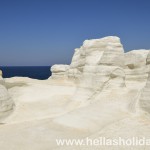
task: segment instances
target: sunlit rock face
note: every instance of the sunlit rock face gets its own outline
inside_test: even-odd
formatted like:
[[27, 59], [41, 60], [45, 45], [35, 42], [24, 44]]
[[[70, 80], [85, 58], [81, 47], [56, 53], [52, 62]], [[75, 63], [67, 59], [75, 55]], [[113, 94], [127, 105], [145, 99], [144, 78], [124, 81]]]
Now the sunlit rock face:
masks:
[[147, 63], [146, 61], [149, 51], [150, 50], [135, 50], [125, 53], [125, 70], [124, 68], [126, 75], [126, 85], [130, 88], [134, 88], [132, 89], [137, 88], [142, 89], [145, 85], [147, 80], [149, 69], [148, 65], [145, 63]]
[[[77, 84], [78, 84], [78, 88], [75, 94], [77, 96], [73, 96], [73, 99], [81, 100], [82, 98], [82, 101], [90, 99], [90, 98], [96, 91], [99, 92], [105, 87], [106, 89], [106, 86], [110, 88], [122, 87], [125, 86], [125, 74], [123, 69], [124, 65], [124, 50], [119, 38], [110, 36], [111, 37], [107, 37], [100, 39], [85, 40], [80, 48], [76, 49], [72, 59], [72, 61], [70, 65], [66, 71], [66, 73], [60, 69], [60, 74], [62, 74], [62, 78], [66, 74], [69, 80], [70, 79], [76, 80]], [[52, 78], [55, 78], [55, 72], [52, 65]]]
[[[85, 72], [94, 74], [97, 68], [96, 67], [104, 65], [105, 66], [114, 66], [123, 67], [124, 65], [124, 52], [121, 42], [120, 44], [120, 39], [117, 37], [113, 37], [109, 36], [111, 37], [106, 37], [101, 39], [87, 40], [84, 41], [83, 45], [79, 48], [75, 49], [75, 52], [73, 56], [72, 61], [69, 67], [67, 65], [66, 73], [69, 79], [70, 78], [79, 79], [83, 74], [84, 72], [85, 74], [87, 73]], [[55, 73], [56, 72], [54, 68], [57, 66], [55, 65], [51, 68], [52, 73]], [[65, 69], [61, 70], [58, 69], [61, 75], [65, 71]], [[60, 68], [65, 66], [61, 65], [60, 64]], [[52, 76], [52, 77], [56, 75], [54, 74]]]
[[0, 69], [0, 84], [4, 85], [4, 81], [2, 77], [2, 71]]
[[[109, 91], [117, 89], [124, 89], [141, 91], [143, 88], [147, 89], [149, 78], [148, 79], [149, 73], [150, 55], [149, 50], [143, 50], [145, 49], [137, 50], [133, 50], [129, 52], [125, 53], [122, 45], [119, 38], [114, 36], [110, 36], [99, 39], [85, 40], [80, 48], [76, 48], [70, 65], [54, 65], [51, 70], [52, 72], [52, 78], [56, 78], [58, 77], [67, 80], [71, 80], [76, 81], [77, 85], [77, 89], [75, 93], [72, 97], [73, 100], [81, 101], [84, 102], [88, 100], [93, 101], [93, 97], [94, 97], [105, 90], [109, 90]], [[142, 105], [147, 105], [148, 101], [142, 101], [141, 106], [142, 107], [146, 107]], [[146, 92], [142, 92], [145, 93], [143, 97], [145, 98]]]
[[[136, 137], [144, 137], [150, 140], [150, 120], [149, 116], [150, 110], [150, 50], [135, 50], [125, 53], [123, 47], [119, 38], [115, 36], [110, 36], [99, 39], [85, 40], [80, 48], [76, 48], [70, 65], [55, 65], [51, 67], [52, 75], [48, 80], [43, 81], [21, 77], [22, 78], [16, 77], [4, 80], [0, 76], [0, 110], [1, 118], [5, 116], [4, 114], [11, 111], [13, 107], [13, 102], [8, 94], [9, 93], [14, 101], [16, 106], [12, 114], [5, 118], [1, 123], [0, 134], [0, 149], [7, 150], [11, 148], [14, 150], [18, 150], [22, 149], [27, 150], [31, 149], [34, 150], [53, 149], [57, 150], [61, 149], [68, 150], [69, 147], [65, 146], [61, 147], [56, 144], [55, 139], [84, 139], [88, 137], [95, 139], [101, 137], [105, 137], [111, 139], [115, 139], [119, 137], [126, 139]], [[121, 145], [117, 148], [120, 150], [149, 150], [149, 146], [139, 147]], [[98, 144], [98, 149], [107, 150], [112, 150], [116, 149], [116, 146], [108, 146], [101, 147]], [[93, 149], [94, 147], [84, 145], [83, 147], [77, 147], [72, 145], [72, 149]], [[8, 91], [5, 87], [5, 83], [7, 85]]]
[[147, 70], [148, 74], [148, 76], [145, 87], [144, 88], [141, 93], [142, 93], [139, 102], [140, 100], [140, 106], [141, 106], [143, 110], [148, 111], [146, 112], [150, 113], [150, 50], [149, 52], [146, 59], [146, 63], [148, 70], [147, 68], [148, 72]]
[[8, 91], [5, 86], [5, 83], [2, 77], [2, 71], [0, 71], [0, 120], [4, 118], [9, 115], [12, 111], [14, 106], [14, 104], [8, 92]]
[[0, 76], [2, 76], [2, 71], [0, 69]]
[[54, 65], [51, 67], [52, 77], [53, 79], [57, 79], [66, 78], [67, 76], [67, 72], [69, 68], [69, 65]]

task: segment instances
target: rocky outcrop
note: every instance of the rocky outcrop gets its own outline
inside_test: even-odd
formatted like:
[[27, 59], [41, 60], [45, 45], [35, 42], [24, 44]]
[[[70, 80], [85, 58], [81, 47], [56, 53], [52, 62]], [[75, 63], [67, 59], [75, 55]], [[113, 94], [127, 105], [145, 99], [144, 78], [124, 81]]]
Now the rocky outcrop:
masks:
[[[84, 139], [88, 136], [94, 140], [100, 137], [105, 137], [109, 139], [117, 139], [119, 135], [123, 139], [131, 139], [134, 137], [145, 137], [145, 139], [149, 139], [150, 126], [149, 116], [146, 112], [150, 113], [150, 50], [135, 50], [125, 53], [119, 38], [110, 36], [100, 39], [86, 40], [81, 47], [76, 49], [70, 65], [55, 65], [51, 67], [52, 75], [49, 80], [43, 81], [17, 77], [3, 80], [1, 76], [0, 89], [1, 94], [0, 101], [0, 110], [2, 110], [2, 115], [12, 109], [12, 102], [5, 87], [5, 82], [7, 82], [7, 87], [9, 87], [9, 92], [12, 96], [16, 104], [16, 108], [13, 114], [2, 121], [8, 125], [1, 125], [0, 132], [0, 149], [6, 150], [10, 149], [10, 147], [16, 150], [25, 149], [39, 150], [44, 149], [61, 149], [55, 142], [57, 138], [62, 139]], [[144, 147], [137, 146], [133, 144], [132, 146], [127, 146], [123, 144], [118, 147], [119, 150], [129, 150], [134, 149], [138, 150], [145, 149], [149, 149], [148, 145], [143, 145]], [[116, 149], [116, 145], [107, 147], [105, 146], [98, 145], [97, 149]], [[74, 149], [94, 149], [83, 144], [83, 147], [77, 147], [72, 145]], [[68, 147], [64, 145], [62, 149], [69, 149]]]
[[[80, 48], [75, 49], [75, 53], [74, 54], [70, 65], [55, 65], [51, 67], [52, 74], [52, 78], [55, 79], [60, 78], [65, 80], [69, 80], [76, 81], [77, 89], [75, 93], [72, 97], [73, 100], [82, 100], [83, 102], [89, 100], [93, 100], [98, 94], [107, 89], [112, 90], [118, 88], [123, 88], [140, 91], [145, 87], [147, 90], [148, 82], [147, 82], [149, 71], [150, 57], [149, 50], [145, 50], [143, 49], [139, 50], [135, 50], [125, 53], [122, 45], [119, 38], [114, 36], [110, 36], [99, 39], [85, 40]], [[147, 93], [142, 95], [148, 95]], [[145, 104], [147, 106], [147, 100]]]
[[126, 84], [128, 87], [129, 88], [134, 88], [132, 89], [137, 88], [142, 89], [145, 85], [147, 80], [149, 69], [149, 68], [146, 63], [147, 56], [149, 52], [149, 50], [135, 50], [125, 53], [125, 70], [124, 68], [126, 75]]
[[139, 101], [140, 103], [140, 107], [141, 105], [142, 109], [150, 113], [150, 50], [149, 52], [146, 59], [146, 63], [148, 70], [147, 68], [148, 72], [148, 76], [146, 84], [142, 91], [141, 96]]
[[5, 83], [1, 75], [2, 75], [2, 73], [0, 70], [0, 120], [1, 120], [7, 116], [12, 112], [14, 105], [13, 101], [10, 96], [5, 86]]
[[120, 69], [124, 62], [124, 58], [123, 60], [124, 55], [123, 48], [118, 37], [106, 37], [101, 39], [95, 40], [86, 40], [83, 44], [83, 46], [81, 50], [85, 52], [85, 62], [83, 68], [83, 72], [80, 81], [82, 87], [87, 87], [95, 89], [100, 88], [100, 86], [103, 86], [103, 83], [110, 79], [110, 75], [114, 70], [119, 69]]
[[[61, 76], [63, 80], [71, 80], [71, 81], [76, 83], [76, 90], [75, 92], [70, 99], [70, 101], [73, 101], [72, 107], [74, 108], [75, 106], [80, 107], [87, 105], [89, 103], [93, 103], [96, 101], [100, 101], [100, 99], [110, 99], [112, 90], [114, 93], [114, 97], [119, 97], [117, 93], [122, 89], [122, 92], [124, 96], [126, 91], [125, 92], [126, 86], [125, 81], [126, 75], [124, 69], [125, 67], [124, 62], [125, 64], [124, 55], [124, 50], [119, 38], [110, 36], [111, 37], [107, 37], [100, 39], [88, 40], [84, 41], [82, 46], [79, 48], [75, 49], [75, 52], [68, 70], [66, 71], [65, 76], [63, 75]], [[52, 78], [56, 78], [55, 74], [52, 74]], [[59, 79], [58, 84], [62, 83]], [[103, 94], [106, 95], [102, 98], [101, 98]], [[52, 68], [52, 73], [53, 71], [53, 66]]]
[[73, 98], [78, 99], [82, 99], [82, 101], [89, 99], [96, 91], [100, 92], [103, 88], [110, 87], [114, 88], [122, 86], [125, 86], [125, 74], [123, 69], [124, 65], [124, 50], [119, 38], [110, 36], [111, 37], [107, 37], [100, 39], [88, 40], [84, 41], [83, 45], [80, 48], [76, 49], [69, 67], [68, 65], [66, 70], [66, 66], [60, 65], [61, 66], [56, 65], [52, 66], [51, 70], [52, 72], [52, 78], [57, 78], [58, 76], [64, 78], [76, 80], [77, 84], [78, 84], [78, 88], [75, 94], [77, 96], [73, 96]]
[[67, 76], [67, 72], [69, 68], [69, 65], [54, 65], [51, 67], [52, 77], [53, 79], [66, 78]]
[[125, 65], [127, 68], [132, 70], [135, 69], [139, 68], [144, 67], [146, 66], [146, 62], [147, 56], [149, 52], [149, 50], [144, 50], [140, 49], [142, 50], [133, 50], [126, 53], [125, 54]]
[[0, 69], [0, 76], [2, 76], [2, 71]]

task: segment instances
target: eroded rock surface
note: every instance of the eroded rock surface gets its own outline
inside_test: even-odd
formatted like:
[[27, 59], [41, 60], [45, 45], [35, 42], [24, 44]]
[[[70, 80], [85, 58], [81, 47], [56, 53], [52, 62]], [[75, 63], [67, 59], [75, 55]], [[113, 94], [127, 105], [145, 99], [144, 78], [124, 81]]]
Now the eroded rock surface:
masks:
[[12, 112], [14, 105], [14, 104], [9, 94], [7, 88], [6, 90], [4, 79], [2, 77], [2, 71], [0, 71], [0, 120], [1, 120], [7, 116]]
[[[52, 75], [48, 80], [42, 81], [24, 78], [17, 78], [5, 79], [7, 85], [9, 85], [9, 93], [14, 100], [16, 107], [15, 111], [2, 122], [7, 125], [1, 125], [0, 132], [0, 149], [7, 150], [18, 150], [22, 149], [26, 150], [61, 149], [66, 150], [71, 149], [66, 146], [60, 147], [56, 144], [56, 139], [85, 139], [86, 137], [97, 138], [102, 136], [112, 138], [120, 136], [123, 138], [128, 138], [144, 136], [150, 138], [149, 134], [150, 130], [150, 116], [149, 118], [150, 109], [150, 50], [135, 50], [125, 53], [123, 47], [119, 38], [115, 36], [110, 36], [99, 39], [85, 40], [80, 48], [76, 48], [70, 65], [55, 65], [51, 67]], [[0, 81], [0, 89], [1, 95], [0, 100], [4, 99], [4, 107], [0, 106], [1, 110], [7, 110], [12, 108], [12, 102], [5, 87], [5, 83], [1, 76]], [[141, 147], [127, 146], [119, 146], [118, 150], [149, 150], [148, 146]], [[82, 147], [74, 146], [70, 147], [75, 150], [82, 149], [96, 149], [96, 147], [80, 146]], [[117, 148], [112, 146], [110, 147], [100, 147], [97, 149], [106, 150], [113, 150]]]

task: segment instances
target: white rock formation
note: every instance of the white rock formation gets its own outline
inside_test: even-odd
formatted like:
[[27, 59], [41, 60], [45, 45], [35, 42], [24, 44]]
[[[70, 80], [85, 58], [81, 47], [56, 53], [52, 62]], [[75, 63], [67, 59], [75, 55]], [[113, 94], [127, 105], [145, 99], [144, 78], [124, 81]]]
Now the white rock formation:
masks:
[[0, 76], [2, 76], [2, 71], [0, 69]]
[[126, 85], [131, 88], [133, 87], [134, 88], [136, 87], [142, 89], [144, 87], [147, 80], [149, 69], [149, 68], [146, 64], [147, 54], [148, 56], [149, 50], [135, 50], [125, 53], [125, 66], [126, 70], [125, 68], [126, 76]]
[[[7, 125], [0, 125], [0, 149], [7, 150], [44, 150], [48, 149], [59, 150], [67, 150], [71, 149], [92, 150], [96, 149], [105, 150], [132, 150], [149, 150], [149, 146], [105, 146], [92, 147], [90, 146], [75, 146], [69, 147], [65, 145], [63, 146], [57, 146], [55, 139], [85, 139], [88, 137], [95, 139], [101, 137], [105, 137], [111, 139], [121, 137], [125, 139], [136, 137], [141, 137], [150, 138], [150, 116], [149, 118], [150, 109], [150, 50], [135, 50], [125, 53], [119, 38], [114, 36], [111, 36], [99, 39], [86, 40], [81, 47], [76, 49], [70, 65], [55, 65], [51, 67], [52, 75], [48, 80], [42, 81], [25, 78], [16, 78], [5, 79], [6, 84], [9, 88], [9, 92], [15, 103], [16, 107], [12, 114], [2, 121]], [[3, 99], [8, 99], [8, 93], [1, 78], [0, 83], [3, 89]], [[1, 106], [0, 104], [0, 110], [3, 110]]]
[[9, 94], [5, 86], [5, 83], [2, 77], [2, 72], [0, 69], [0, 120], [1, 120], [3, 119], [11, 113], [13, 109], [14, 104], [10, 96], [9, 95]]
[[[73, 57], [72, 62], [70, 65], [70, 68], [67, 66], [69, 69], [64, 74], [65, 69], [61, 69], [64, 70], [59, 75], [63, 74], [62, 75], [63, 78], [65, 74], [70, 79], [74, 79], [76, 80], [78, 84], [78, 88], [73, 97], [73, 99], [79, 100], [83, 101], [88, 100], [96, 94], [94, 93], [100, 92], [104, 87], [108, 86], [114, 88], [122, 86], [125, 86], [125, 75], [124, 71], [122, 67], [124, 66], [124, 51], [121, 43], [119, 38], [110, 36], [111, 37], [107, 37], [100, 39], [92, 40], [88, 40], [84, 41], [83, 46], [77, 49], [75, 49], [75, 53]], [[57, 69], [52, 69], [56, 66], [54, 65], [51, 70], [52, 72], [52, 78], [56, 78], [55, 75], [55, 70], [59, 70]]]
[[142, 90], [142, 92], [139, 102], [140, 102], [140, 106], [146, 111], [149, 113], [150, 113], [150, 50], [149, 52], [146, 59], [146, 65], [147, 65], [149, 69], [147, 70], [149, 70], [148, 73], [147, 81], [145, 86]]
[[69, 68], [69, 65], [54, 65], [51, 67], [52, 77], [54, 79], [65, 78], [67, 76], [67, 72]]

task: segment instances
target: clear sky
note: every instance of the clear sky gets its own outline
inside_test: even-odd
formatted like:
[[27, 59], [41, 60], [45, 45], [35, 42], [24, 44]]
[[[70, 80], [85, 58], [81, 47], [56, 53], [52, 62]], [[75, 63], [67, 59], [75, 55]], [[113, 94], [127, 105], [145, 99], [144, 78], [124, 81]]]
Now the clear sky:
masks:
[[58, 63], [69, 64], [70, 62], [75, 48], [80, 47], [85, 39], [100, 38], [105, 36], [114, 35], [119, 36], [126, 52], [132, 49], [150, 49], [150, 0], [0, 0], [0, 66], [4, 65], [7, 66], [18, 66], [23, 65], [27, 66], [52, 65]]

